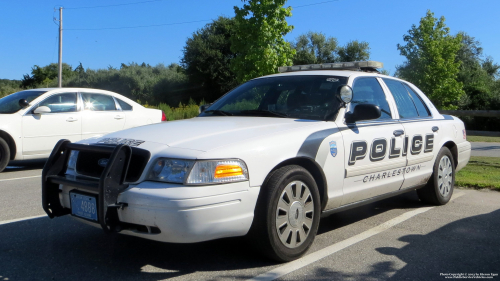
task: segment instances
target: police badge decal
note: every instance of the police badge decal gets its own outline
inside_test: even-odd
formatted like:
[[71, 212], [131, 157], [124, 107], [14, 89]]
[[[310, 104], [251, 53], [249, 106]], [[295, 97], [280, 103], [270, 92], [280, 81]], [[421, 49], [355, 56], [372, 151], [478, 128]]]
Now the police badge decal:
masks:
[[333, 157], [335, 157], [337, 154], [337, 148], [336, 141], [332, 141], [328, 143], [330, 144], [330, 152]]

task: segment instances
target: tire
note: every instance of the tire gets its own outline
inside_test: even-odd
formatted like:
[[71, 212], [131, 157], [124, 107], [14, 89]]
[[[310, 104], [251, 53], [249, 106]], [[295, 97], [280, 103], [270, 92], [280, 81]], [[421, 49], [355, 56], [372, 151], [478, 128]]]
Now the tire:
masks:
[[4, 139], [0, 138], [0, 172], [1, 172], [5, 169], [7, 165], [10, 160], [10, 152], [9, 147], [7, 143]]
[[455, 175], [455, 165], [453, 157], [450, 151], [447, 147], [442, 147], [437, 156], [433, 169], [433, 173], [425, 187], [417, 190], [417, 193], [420, 200], [426, 203], [434, 205], [443, 205], [448, 203], [454, 191]]
[[270, 258], [279, 262], [287, 262], [298, 258], [305, 254], [312, 244], [316, 235], [319, 223], [321, 209], [319, 192], [316, 183], [310, 173], [301, 166], [292, 165], [281, 168], [273, 172], [261, 189], [255, 211], [254, 221], [249, 235], [253, 243], [257, 245], [260, 251]]

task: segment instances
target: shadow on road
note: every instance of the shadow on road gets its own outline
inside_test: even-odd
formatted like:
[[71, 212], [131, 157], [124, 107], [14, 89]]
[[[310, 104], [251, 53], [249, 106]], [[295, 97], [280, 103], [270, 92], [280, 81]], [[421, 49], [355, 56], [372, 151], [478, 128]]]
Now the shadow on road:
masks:
[[105, 235], [102, 230], [78, 222], [67, 216], [52, 220], [44, 218], [8, 224], [0, 226], [0, 280], [43, 280], [159, 280], [187, 274], [198, 271], [219, 271], [243, 269], [266, 266], [274, 264], [253, 253], [244, 238], [232, 238], [194, 244], [175, 244], [163, 243], [122, 235]]
[[336, 213], [322, 219], [318, 231], [318, 235], [337, 229], [380, 214], [393, 209], [412, 209], [426, 206], [421, 202], [419, 200], [415, 190], [401, 195], [376, 202], [338, 213]]
[[[223, 271], [256, 268], [274, 265], [275, 263], [266, 259], [252, 249], [252, 243], [244, 238], [232, 238], [194, 244], [177, 244], [163, 243], [122, 235], [106, 235], [99, 229], [88, 226], [66, 216], [52, 220], [45, 218], [0, 225], [0, 279], [7, 278], [11, 280], [116, 280], [158, 280], [180, 276], [199, 271], [221, 271], [219, 278], [226, 278], [249, 279], [248, 273], [232, 273]], [[415, 193], [410, 193], [364, 206], [360, 208], [343, 212], [323, 219], [320, 225], [319, 234], [331, 231], [395, 208], [413, 208], [422, 206]], [[378, 271], [385, 272], [385, 264], [380, 264]]]
[[14, 172], [21, 171], [32, 170], [39, 169], [43, 169], [44, 166], [46, 162], [46, 159], [38, 159], [36, 160], [13, 161], [10, 161], [8, 165], [2, 173]]
[[[453, 222], [425, 235], [411, 235], [403, 236], [399, 240], [408, 244], [401, 248], [384, 247], [376, 249], [379, 253], [396, 257], [407, 264], [399, 271], [393, 262], [385, 261], [372, 265], [369, 271], [361, 274], [352, 274], [339, 271], [334, 271], [328, 268], [320, 268], [314, 272], [314, 280], [446, 280], [444, 274], [486, 274], [498, 274], [493, 280], [500, 278], [500, 256], [499, 252], [500, 246], [500, 209], [487, 214], [470, 217]], [[478, 278], [468, 278], [464, 279], [480, 279]]]

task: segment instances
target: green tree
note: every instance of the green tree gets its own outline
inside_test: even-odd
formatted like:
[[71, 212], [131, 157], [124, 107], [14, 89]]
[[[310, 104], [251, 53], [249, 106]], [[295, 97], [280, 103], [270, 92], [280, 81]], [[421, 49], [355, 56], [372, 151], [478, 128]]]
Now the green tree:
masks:
[[333, 37], [326, 37], [323, 33], [310, 31], [306, 34], [303, 34], [296, 38], [295, 42], [291, 43], [292, 47], [296, 50], [296, 54], [293, 60], [293, 65], [316, 64], [331, 62], [335, 62], [337, 55], [336, 55], [338, 43], [337, 39]]
[[349, 42], [344, 46], [338, 47], [338, 57], [339, 55], [338, 61], [343, 62], [361, 61], [365, 61], [369, 60], [370, 56], [370, 48], [368, 43], [364, 41], [360, 42], [355, 40]]
[[234, 23], [234, 19], [224, 17], [220, 17], [193, 33], [191, 37], [187, 39], [185, 47], [183, 49], [183, 55], [181, 63], [186, 72], [189, 77], [190, 82], [196, 85], [201, 85], [206, 100], [212, 101], [218, 98], [233, 88], [237, 85], [235, 74], [230, 70], [230, 61], [236, 56], [231, 50], [231, 44], [230, 40]]
[[464, 93], [462, 88], [463, 84], [456, 79], [459, 72], [460, 62], [456, 60], [457, 54], [462, 45], [462, 36], [459, 34], [455, 36], [449, 34], [449, 29], [445, 24], [445, 18], [442, 17], [438, 20], [431, 11], [427, 11], [426, 16], [421, 19], [418, 27], [414, 25], [403, 38], [407, 45], [396, 45], [401, 55], [405, 56], [407, 60], [401, 65], [396, 67], [396, 75], [413, 83], [421, 89], [434, 103], [438, 108], [445, 109], [456, 109], [460, 98]]
[[[58, 64], [52, 63], [48, 65], [43, 67], [36, 65], [32, 67], [31, 76], [27, 74], [24, 75], [21, 84], [23, 88], [51, 87], [57, 86], [58, 70]], [[70, 64], [62, 63], [62, 71], [63, 81], [70, 78], [74, 76], [75, 74]]]
[[495, 109], [492, 107], [496, 102], [498, 94], [497, 85], [497, 78], [500, 65], [494, 63], [490, 57], [483, 59], [484, 55], [481, 43], [464, 32], [459, 32], [462, 39], [462, 44], [457, 54], [456, 60], [460, 62], [460, 69], [456, 79], [462, 83], [465, 94], [461, 97], [459, 105], [460, 109], [475, 110], [480, 110]]
[[276, 73], [279, 66], [291, 65], [295, 51], [291, 48], [290, 43], [286, 42], [283, 37], [291, 31], [294, 27], [287, 24], [286, 17], [291, 17], [291, 7], [284, 8], [285, 0], [241, 0], [245, 3], [242, 8], [234, 7], [235, 13], [235, 24], [234, 33], [231, 39], [231, 51], [235, 53], [236, 57], [231, 61], [231, 69], [236, 75], [238, 81], [243, 82], [256, 77], [269, 74]]

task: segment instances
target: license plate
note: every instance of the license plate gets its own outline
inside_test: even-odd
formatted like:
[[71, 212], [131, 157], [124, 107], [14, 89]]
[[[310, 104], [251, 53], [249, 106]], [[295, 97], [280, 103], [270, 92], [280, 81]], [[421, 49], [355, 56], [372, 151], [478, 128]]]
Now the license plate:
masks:
[[77, 193], [70, 193], [71, 203], [71, 207], [72, 215], [82, 218], [94, 221], [98, 221], [97, 212], [97, 202], [96, 197], [84, 195]]

